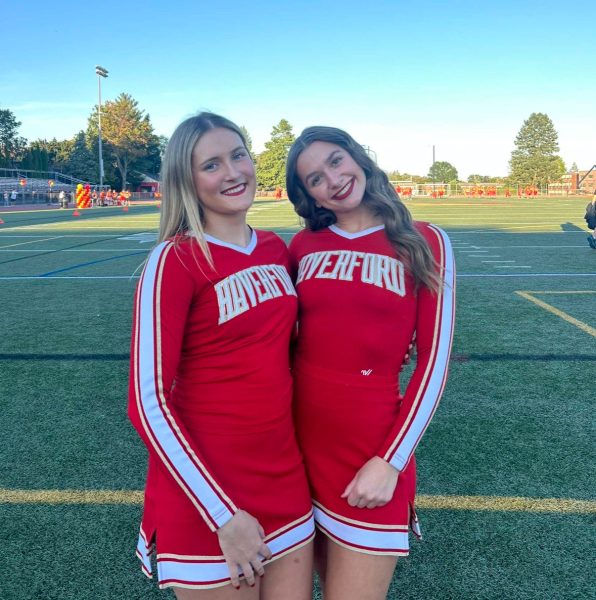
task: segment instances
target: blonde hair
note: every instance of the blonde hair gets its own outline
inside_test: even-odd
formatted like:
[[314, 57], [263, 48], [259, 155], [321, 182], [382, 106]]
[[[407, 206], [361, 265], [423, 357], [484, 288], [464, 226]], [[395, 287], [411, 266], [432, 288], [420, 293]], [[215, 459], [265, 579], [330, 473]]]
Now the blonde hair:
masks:
[[192, 174], [192, 155], [195, 145], [207, 131], [218, 128], [231, 130], [238, 135], [246, 148], [246, 140], [240, 128], [226, 118], [213, 113], [203, 112], [187, 119], [178, 126], [169, 140], [162, 162], [162, 182], [161, 186], [162, 198], [158, 243], [177, 236], [186, 237], [192, 235], [197, 241], [202, 252], [210, 266], [215, 267], [205, 238], [204, 225], [204, 215], [200, 200], [197, 196]]

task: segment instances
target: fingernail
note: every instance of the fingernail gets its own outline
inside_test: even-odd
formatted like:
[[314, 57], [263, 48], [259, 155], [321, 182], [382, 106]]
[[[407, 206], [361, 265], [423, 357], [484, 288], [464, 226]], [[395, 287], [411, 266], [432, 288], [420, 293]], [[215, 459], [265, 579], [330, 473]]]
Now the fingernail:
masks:
[[255, 587], [255, 583], [251, 584], [250, 583], [249, 587]]

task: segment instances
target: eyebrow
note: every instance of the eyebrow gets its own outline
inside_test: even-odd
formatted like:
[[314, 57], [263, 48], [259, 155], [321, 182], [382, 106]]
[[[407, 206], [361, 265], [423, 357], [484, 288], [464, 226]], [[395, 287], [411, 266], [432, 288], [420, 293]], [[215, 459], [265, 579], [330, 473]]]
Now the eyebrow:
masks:
[[[330, 164], [336, 154], [341, 153], [341, 150], [333, 150], [329, 155], [325, 161], [325, 164]], [[306, 176], [305, 181], [308, 183], [311, 177], [312, 177], [318, 173], [318, 171], [313, 171]]]
[[[215, 156], [205, 160], [198, 164], [201, 167], [208, 163], [216, 160], [220, 158], [220, 156]], [[240, 150], [246, 150], [245, 146], [241, 145], [237, 147], [230, 151], [230, 155]]]

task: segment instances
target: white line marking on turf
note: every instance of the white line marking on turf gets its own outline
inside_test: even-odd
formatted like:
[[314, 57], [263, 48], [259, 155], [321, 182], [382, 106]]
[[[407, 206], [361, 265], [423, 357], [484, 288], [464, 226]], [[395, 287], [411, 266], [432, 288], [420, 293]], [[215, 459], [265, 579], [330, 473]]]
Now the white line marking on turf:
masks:
[[483, 261], [481, 262], [490, 263], [513, 263], [516, 261], [514, 260], [491, 260], [489, 261]]
[[495, 265], [495, 268], [532, 268], [531, 266], [521, 265]]
[[[481, 230], [474, 230], [464, 231], [458, 230], [457, 234], [492, 234], [511, 235], [510, 231], [506, 229], [483, 229]], [[576, 234], [587, 235], [583, 230], [574, 231], [570, 231], [555, 229], [557, 230], [546, 230], [536, 233], [551, 234]], [[450, 226], [457, 227], [457, 223], [446, 224], [442, 222], [440, 223], [436, 223], [448, 229]]]
[[[20, 242], [15, 244], [11, 244], [6, 246], [0, 246], [0, 250], [11, 247], [40, 242], [58, 239], [59, 239], [65, 236], [57, 236], [53, 237], [39, 239], [36, 239], [25, 242]], [[38, 250], [32, 250], [35, 251], [40, 251]]]
[[516, 274], [512, 273], [506, 274], [502, 273], [498, 274], [488, 274], [466, 273], [458, 273], [457, 278], [488, 278], [511, 277], [596, 277], [596, 273], [548, 273]]
[[[127, 226], [99, 226], [89, 222], [88, 223], [76, 224], [69, 224], [68, 229], [76, 231], [79, 230], [89, 229], [110, 230], [130, 230], [131, 227]], [[6, 230], [12, 231], [21, 230], [33, 231], [37, 230], [48, 231], [52, 227], [32, 226], [23, 226], [19, 227], [14, 227]], [[53, 228], [60, 231], [64, 230], [63, 223], [59, 223]], [[142, 223], [143, 225], [147, 225], [147, 223]]]
[[[0, 281], [16, 281], [39, 280], [49, 281], [56, 280], [127, 280], [139, 279], [140, 275], [125, 275], [123, 276], [51, 276], [47, 277], [35, 276], [0, 276]], [[458, 273], [457, 278], [494, 278], [517, 277], [596, 277], [596, 273], [522, 273], [518, 274], [512, 273], [486, 274], [488, 273]]]
[[[72, 252], [77, 253], [100, 252], [110, 252], [114, 253], [123, 252], [127, 251], [138, 252], [142, 250], [142, 248], [128, 248], [106, 249], [60, 249], [58, 250], [53, 248], [39, 249], [5, 249], [0, 247], [0, 252], [13, 252], [17, 253], [34, 252]], [[148, 253], [151, 249], [147, 249]]]
[[[85, 234], [72, 234], [68, 233], [63, 235], [54, 237], [77, 238], [100, 238], [104, 237], [109, 238], [113, 238], [116, 236], [109, 234], [97, 234], [93, 235]], [[9, 238], [40, 238], [48, 234], [40, 235], [16, 235], [12, 234], [4, 235], [0, 230], [0, 238], [4, 237]], [[47, 239], [53, 239], [52, 237]]]
[[496, 246], [482, 246], [487, 249], [510, 248], [525, 248], [536, 249], [553, 248], [557, 249], [564, 248], [581, 248], [585, 249], [587, 245], [574, 245], [573, 246], [569, 245], [536, 245], [528, 246], [518, 245]]
[[141, 232], [143, 233], [138, 233], [128, 236], [118, 238], [118, 240], [135, 241], [143, 244], [146, 243], [153, 243], [157, 241], [158, 236], [157, 232]]
[[122, 276], [19, 276], [0, 276], [0, 281], [39, 280], [96, 280], [129, 279], [139, 279], [141, 276], [129, 275]]

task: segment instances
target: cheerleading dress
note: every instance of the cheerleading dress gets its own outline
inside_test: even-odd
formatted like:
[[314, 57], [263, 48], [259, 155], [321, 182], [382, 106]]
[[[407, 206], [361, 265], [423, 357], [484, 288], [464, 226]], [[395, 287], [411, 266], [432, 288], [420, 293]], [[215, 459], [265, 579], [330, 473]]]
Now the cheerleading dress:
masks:
[[151, 553], [155, 553], [160, 587], [212, 588], [228, 584], [231, 578], [215, 533], [241, 508], [261, 523], [274, 560], [306, 544], [314, 535], [312, 508], [302, 459], [296, 443], [291, 414], [292, 382], [289, 364], [289, 342], [295, 326], [297, 299], [289, 273], [289, 254], [283, 241], [273, 233], [253, 230], [250, 246], [243, 248], [206, 236], [216, 270], [209, 266], [194, 238], [162, 242], [151, 252], [138, 285], [134, 308], [128, 415], [150, 452], [142, 521], [137, 550], [145, 574], [152, 576]]
[[[318, 231], [303, 230], [292, 239], [290, 250], [299, 302], [299, 329], [294, 365], [295, 405], [295, 423], [309, 478], [317, 527], [332, 540], [353, 550], [373, 554], [405, 555], [409, 552], [408, 528], [420, 535], [414, 506], [416, 477], [414, 452], [436, 409], [445, 384], [453, 332], [455, 283], [453, 253], [447, 236], [440, 228], [424, 223], [415, 224], [427, 241], [443, 275], [445, 285], [437, 295], [425, 288], [416, 289], [413, 278], [387, 239], [382, 225], [356, 233], [345, 232], [335, 225]], [[384, 506], [371, 509], [352, 507], [341, 495], [361, 467], [374, 456], [380, 456], [400, 471], [393, 499]], [[417, 346], [417, 364], [404, 395], [399, 392], [399, 373], [414, 334]]]

